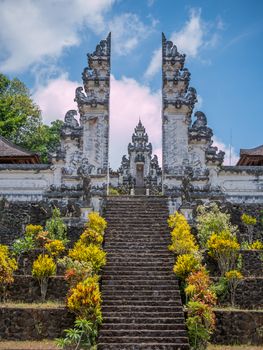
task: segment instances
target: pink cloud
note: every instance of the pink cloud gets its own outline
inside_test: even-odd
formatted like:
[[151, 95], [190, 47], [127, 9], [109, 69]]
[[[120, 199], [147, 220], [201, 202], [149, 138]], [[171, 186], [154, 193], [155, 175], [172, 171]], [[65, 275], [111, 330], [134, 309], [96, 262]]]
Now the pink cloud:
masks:
[[44, 122], [49, 123], [54, 120], [59, 119], [63, 120], [66, 112], [70, 109], [77, 109], [77, 105], [74, 101], [75, 94], [75, 90], [80, 84], [77, 82], [73, 82], [67, 79], [67, 75], [65, 75], [53, 80], [50, 80], [46, 86], [38, 86], [38, 87], [33, 95], [35, 102], [40, 106], [42, 113]]

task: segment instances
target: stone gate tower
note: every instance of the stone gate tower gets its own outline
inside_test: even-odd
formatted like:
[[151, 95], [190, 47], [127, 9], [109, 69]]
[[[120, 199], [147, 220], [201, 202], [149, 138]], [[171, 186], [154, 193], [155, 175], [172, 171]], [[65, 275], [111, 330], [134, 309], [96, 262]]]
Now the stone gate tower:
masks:
[[82, 76], [85, 94], [82, 87], [77, 87], [76, 92], [75, 101], [77, 102], [80, 115], [80, 123], [83, 128], [82, 151], [83, 149], [83, 156], [87, 158], [87, 162], [89, 165], [91, 175], [107, 174], [109, 145], [109, 106], [110, 84], [110, 64], [111, 42], [111, 34], [109, 34], [106, 40], [102, 40], [97, 46], [95, 51], [92, 54], [88, 54], [88, 67], [85, 68], [82, 74]]

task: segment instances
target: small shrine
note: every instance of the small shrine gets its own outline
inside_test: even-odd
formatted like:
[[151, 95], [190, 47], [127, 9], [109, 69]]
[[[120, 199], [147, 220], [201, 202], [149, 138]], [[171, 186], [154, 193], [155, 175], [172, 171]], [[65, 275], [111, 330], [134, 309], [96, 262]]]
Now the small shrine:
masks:
[[161, 185], [161, 168], [159, 167], [158, 158], [156, 155], [152, 156], [152, 144], [149, 142], [145, 127], [143, 126], [141, 121], [139, 118], [139, 123], [135, 128], [132, 137], [132, 143], [129, 143], [128, 148], [128, 159], [125, 154], [122, 158], [121, 166], [119, 170], [119, 184], [123, 186], [134, 188], [136, 194], [145, 194], [147, 188], [152, 191], [155, 190], [156, 192]]

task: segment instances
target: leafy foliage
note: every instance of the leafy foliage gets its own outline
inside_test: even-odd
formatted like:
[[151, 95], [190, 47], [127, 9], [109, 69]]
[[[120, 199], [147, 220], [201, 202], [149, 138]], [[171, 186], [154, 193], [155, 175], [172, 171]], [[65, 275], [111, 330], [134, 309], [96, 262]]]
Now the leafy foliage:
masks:
[[55, 240], [51, 240], [51, 241], [46, 243], [44, 247], [51, 256], [56, 257], [60, 255], [64, 250], [65, 252], [65, 247], [62, 241], [57, 239]]
[[48, 237], [52, 240], [60, 240], [64, 242], [67, 242], [67, 227], [62, 220], [59, 208], [54, 208], [52, 212], [52, 217], [46, 223], [46, 230], [48, 233]]
[[198, 238], [199, 242], [202, 248], [206, 248], [206, 244], [208, 240], [212, 234], [218, 234], [223, 231], [228, 231], [234, 236], [237, 230], [237, 227], [231, 224], [230, 219], [230, 214], [222, 212], [216, 203], [212, 203], [206, 206], [204, 205], [197, 207], [197, 214], [196, 222], [197, 220]]
[[91, 322], [85, 319], [77, 319], [74, 324], [74, 328], [64, 330], [66, 334], [65, 338], [56, 339], [56, 343], [59, 348], [64, 348], [70, 346], [71, 348], [73, 345], [75, 350], [82, 349], [90, 349], [88, 350], [96, 349], [95, 345], [95, 341], [97, 336], [98, 331], [97, 330], [97, 326]]
[[39, 282], [41, 291], [41, 296], [43, 301], [45, 300], [47, 291], [48, 283], [48, 279], [56, 273], [56, 265], [53, 259], [47, 255], [42, 255], [42, 254], [38, 256], [38, 257], [33, 263], [32, 272], [32, 276], [37, 278]]
[[207, 247], [209, 251], [209, 255], [213, 257], [217, 262], [222, 276], [228, 271], [234, 268], [237, 262], [238, 254], [240, 247], [239, 243], [237, 241], [236, 237], [231, 234], [227, 229], [217, 234], [215, 233], [212, 234], [207, 242]]
[[97, 245], [91, 244], [87, 246], [83, 245], [81, 241], [79, 241], [75, 243], [74, 248], [69, 251], [69, 257], [73, 259], [78, 261], [90, 263], [91, 267], [92, 265], [92, 269], [96, 274], [106, 263], [106, 253], [99, 247]]
[[18, 267], [15, 259], [11, 257], [8, 247], [4, 245], [0, 245], [0, 285], [5, 285], [10, 284], [14, 281], [13, 277], [13, 273]]
[[88, 228], [86, 228], [82, 234], [81, 233], [80, 240], [82, 243], [83, 244], [87, 246], [87, 245], [92, 244], [101, 245], [103, 241], [103, 235], [100, 233], [92, 229]]
[[60, 141], [60, 132], [63, 122], [59, 120], [52, 122], [50, 126], [43, 124], [40, 109], [33, 101], [25, 84], [16, 78], [11, 80], [6, 76], [0, 73], [0, 134], [15, 143], [29, 150], [41, 153], [41, 160], [44, 162], [48, 162], [48, 153], [55, 150]]
[[18, 258], [21, 254], [26, 253], [34, 249], [36, 245], [36, 243], [33, 237], [29, 235], [22, 238], [16, 239], [12, 245], [12, 250], [15, 256], [16, 255]]
[[76, 287], [70, 290], [70, 296], [68, 297], [67, 304], [68, 308], [72, 311], [78, 316], [92, 322], [92, 323], [96, 323], [100, 324], [102, 320], [101, 307], [101, 294], [99, 288], [99, 278], [96, 274], [92, 277], [89, 277], [82, 282], [79, 282]]
[[188, 277], [191, 272], [200, 270], [201, 264], [201, 260], [199, 255], [197, 254], [181, 254], [177, 259], [173, 270], [176, 275], [183, 280], [184, 280]]
[[168, 223], [169, 226], [173, 229], [171, 233], [171, 237], [172, 243], [168, 248], [176, 254], [184, 254], [193, 253], [199, 250], [194, 237], [191, 233], [191, 229], [187, 221], [183, 215], [177, 212], [173, 213], [175, 214], [169, 216]]
[[244, 224], [249, 225], [256, 225], [257, 221], [258, 220], [254, 217], [244, 213], [243, 215], [242, 213], [241, 219]]
[[106, 220], [102, 217], [100, 216], [98, 212], [90, 212], [88, 215], [87, 229], [88, 228], [98, 233], [103, 234], [103, 233], [107, 226], [107, 224]]
[[189, 339], [192, 349], [199, 350], [206, 349], [209, 340], [212, 333], [215, 328], [215, 316], [210, 306], [206, 304], [199, 301], [190, 301], [187, 305], [188, 316], [186, 322], [188, 330]]
[[231, 270], [227, 272], [226, 271], [225, 277], [228, 283], [229, 289], [230, 290], [231, 304], [233, 307], [235, 304], [235, 300], [236, 290], [238, 286], [243, 279], [243, 275], [237, 270]]
[[76, 284], [84, 280], [92, 275], [92, 267], [90, 263], [89, 262], [74, 260], [67, 256], [62, 259], [58, 259], [58, 263], [66, 268], [65, 276], [64, 277], [69, 283], [71, 287], [77, 286], [76, 285]]

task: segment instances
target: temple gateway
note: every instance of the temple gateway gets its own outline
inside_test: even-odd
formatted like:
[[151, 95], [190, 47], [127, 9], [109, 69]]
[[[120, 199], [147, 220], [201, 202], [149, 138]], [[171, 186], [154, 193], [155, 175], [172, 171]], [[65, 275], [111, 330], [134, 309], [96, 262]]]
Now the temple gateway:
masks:
[[[162, 80], [162, 144], [163, 162], [161, 170], [156, 155], [152, 155], [152, 145], [140, 119], [132, 137], [132, 141], [128, 146], [128, 156], [123, 156], [118, 172], [109, 169], [109, 129], [110, 117], [109, 112], [110, 92], [111, 46], [111, 34], [99, 43], [94, 52], [88, 54], [88, 65], [82, 72], [83, 86], [77, 87], [74, 100], [77, 104], [79, 110], [70, 110], [66, 113], [62, 129], [60, 146], [52, 156], [51, 164], [40, 164], [38, 156], [20, 149], [1, 138], [0, 171], [0, 197], [8, 203], [27, 204], [54, 203], [66, 206], [70, 204], [74, 206], [74, 215], [84, 217], [89, 210], [101, 210], [105, 196], [113, 188], [125, 195], [164, 195], [168, 198], [170, 211], [183, 207], [191, 208], [197, 203], [218, 200], [233, 204], [248, 204], [263, 203], [263, 179], [262, 146], [251, 150], [241, 150], [241, 158], [236, 166], [223, 166], [224, 153], [213, 145], [213, 131], [208, 125], [207, 116], [201, 111], [193, 112], [197, 97], [196, 89], [190, 86], [190, 73], [185, 66], [185, 54], [179, 53], [176, 46], [162, 34]], [[10, 158], [6, 157], [9, 148]]]

